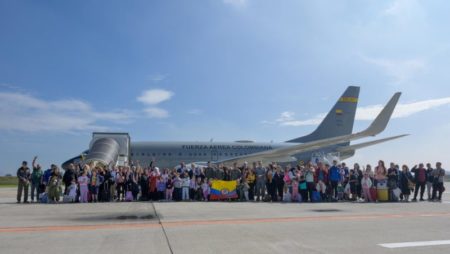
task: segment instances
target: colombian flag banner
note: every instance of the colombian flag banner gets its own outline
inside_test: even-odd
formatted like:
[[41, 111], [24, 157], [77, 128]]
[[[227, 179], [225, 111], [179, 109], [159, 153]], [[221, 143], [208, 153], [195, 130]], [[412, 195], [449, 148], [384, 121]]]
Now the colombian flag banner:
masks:
[[225, 199], [236, 198], [238, 197], [236, 189], [237, 185], [236, 181], [231, 181], [213, 180], [212, 183], [210, 195], [210, 199], [213, 200], [220, 200]]

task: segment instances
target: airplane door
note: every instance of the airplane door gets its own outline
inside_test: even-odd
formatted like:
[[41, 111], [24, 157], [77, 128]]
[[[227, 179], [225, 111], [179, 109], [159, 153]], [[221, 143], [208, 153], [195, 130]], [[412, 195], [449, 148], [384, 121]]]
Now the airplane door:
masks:
[[217, 150], [216, 149], [212, 149], [210, 150], [211, 154], [211, 161], [218, 161], [218, 159], [219, 155]]

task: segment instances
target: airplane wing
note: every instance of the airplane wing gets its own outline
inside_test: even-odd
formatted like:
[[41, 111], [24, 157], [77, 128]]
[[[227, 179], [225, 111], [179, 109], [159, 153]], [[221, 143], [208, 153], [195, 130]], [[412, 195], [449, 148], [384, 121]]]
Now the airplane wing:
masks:
[[336, 150], [338, 152], [345, 152], [352, 151], [370, 146], [385, 142], [403, 137], [410, 135], [408, 134], [404, 134], [402, 135], [401, 135], [390, 137], [372, 141], [361, 143], [353, 145], [347, 146], [338, 147]]
[[246, 161], [272, 161], [281, 158], [293, 158], [292, 156], [299, 153], [316, 150], [321, 148], [367, 137], [371, 136], [375, 136], [383, 131], [386, 127], [390, 119], [401, 94], [400, 92], [393, 95], [393, 96], [369, 127], [365, 130], [357, 133], [313, 141], [275, 149], [237, 157], [216, 162], [214, 164], [227, 163], [243, 163]]

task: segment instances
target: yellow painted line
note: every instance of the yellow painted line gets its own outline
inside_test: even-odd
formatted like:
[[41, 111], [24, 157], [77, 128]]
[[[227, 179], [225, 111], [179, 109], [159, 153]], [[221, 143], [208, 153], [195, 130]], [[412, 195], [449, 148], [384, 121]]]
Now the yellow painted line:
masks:
[[[450, 216], [450, 212], [443, 213], [412, 213], [390, 214], [378, 214], [356, 215], [326, 216], [285, 217], [277, 218], [259, 218], [237, 219], [209, 220], [176, 221], [170, 221], [162, 222], [163, 227], [186, 227], [193, 226], [216, 225], [238, 225], [247, 224], [300, 222], [325, 221], [356, 221], [390, 219], [422, 217], [435, 217]], [[138, 229], [157, 228], [161, 226], [159, 223], [129, 223], [127, 224], [107, 224], [85, 225], [69, 225], [47, 226], [23, 227], [0, 227], [0, 233], [20, 233], [43, 232], [74, 231], [110, 230], [131, 229]]]

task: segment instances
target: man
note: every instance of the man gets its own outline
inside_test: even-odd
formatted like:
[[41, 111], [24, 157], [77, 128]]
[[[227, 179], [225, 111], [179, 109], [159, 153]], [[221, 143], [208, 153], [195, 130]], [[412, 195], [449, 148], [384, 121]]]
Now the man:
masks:
[[262, 196], [263, 199], [264, 198], [265, 192], [266, 172], [266, 169], [262, 166], [262, 162], [260, 161], [255, 171], [256, 177], [256, 194], [257, 200], [255, 201], [260, 201]]
[[389, 197], [389, 201], [397, 201], [397, 196], [396, 198], [393, 192], [398, 186], [398, 171], [394, 163], [391, 162], [390, 164], [390, 168], [388, 170], [388, 179]]
[[30, 170], [27, 166], [27, 162], [23, 161], [21, 166], [17, 171], [18, 183], [17, 202], [17, 203], [21, 203], [22, 191], [24, 191], [24, 203], [29, 203], [28, 200], [28, 187], [30, 182], [30, 178], [31, 174], [30, 175]]
[[71, 184], [73, 179], [77, 179], [77, 177], [75, 174], [75, 168], [73, 163], [69, 164], [69, 168], [65, 171], [63, 177], [63, 181], [65, 186], [64, 195], [67, 195], [68, 193], [68, 188]]
[[[439, 162], [436, 163], [436, 168], [434, 171], [433, 189], [432, 200], [435, 201], [439, 201], [439, 203], [442, 199], [442, 194], [444, 190], [444, 181], [445, 171], [442, 167], [442, 164]], [[437, 192], [439, 192], [439, 196], [437, 197], [436, 198]]]
[[333, 160], [333, 165], [329, 170], [329, 179], [331, 183], [331, 187], [333, 192], [332, 194], [335, 200], [336, 199], [337, 199], [338, 192], [337, 191], [338, 184], [341, 178], [340, 174], [340, 170], [337, 166], [337, 161], [335, 160]]
[[415, 173], [415, 178], [416, 184], [415, 188], [414, 197], [412, 201], [415, 202], [417, 201], [417, 196], [419, 188], [420, 188], [420, 201], [424, 201], [423, 196], [425, 190], [426, 180], [426, 170], [424, 167], [423, 163], [420, 163], [418, 169], [416, 164], [411, 171]]
[[36, 191], [36, 201], [40, 200], [39, 199], [40, 190], [40, 186], [42, 182], [43, 171], [42, 170], [40, 164], [36, 164], [37, 156], [35, 156], [32, 162], [33, 172], [32, 170], [31, 179], [31, 202], [34, 202], [35, 193]]
[[428, 201], [431, 201], [432, 197], [432, 190], [434, 178], [433, 171], [434, 173], [434, 169], [432, 168], [430, 163], [427, 163], [427, 168], [426, 172], [427, 178], [426, 184], [427, 194]]
[[212, 167], [210, 162], [208, 162], [207, 167], [206, 166], [204, 173], [205, 171], [205, 177], [208, 179], [206, 180], [210, 180], [214, 178], [214, 168]]

